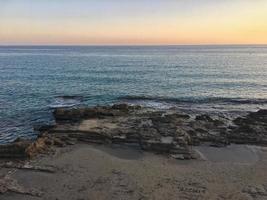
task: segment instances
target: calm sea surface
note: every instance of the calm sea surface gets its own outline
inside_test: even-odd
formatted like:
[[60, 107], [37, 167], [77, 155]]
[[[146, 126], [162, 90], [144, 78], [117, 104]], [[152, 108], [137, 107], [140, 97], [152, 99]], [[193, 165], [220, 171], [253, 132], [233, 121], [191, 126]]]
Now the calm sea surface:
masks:
[[52, 122], [51, 112], [54, 107], [67, 106], [109, 104], [121, 101], [125, 101], [163, 108], [173, 106], [191, 109], [226, 111], [254, 110], [267, 107], [267, 46], [162, 46], [144, 47], [140, 46], [130, 47], [87, 47], [53, 46], [13, 47], [0, 47], [0, 143], [10, 142], [17, 137], [33, 137], [37, 135], [33, 130], [34, 125]]

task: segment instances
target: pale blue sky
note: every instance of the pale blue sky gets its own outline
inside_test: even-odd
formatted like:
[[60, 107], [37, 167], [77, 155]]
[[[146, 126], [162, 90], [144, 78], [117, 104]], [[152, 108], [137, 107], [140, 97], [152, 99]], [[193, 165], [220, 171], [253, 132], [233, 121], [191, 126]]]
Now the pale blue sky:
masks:
[[216, 3], [216, 1], [209, 0], [141, 0], [136, 0], [132, 1], [122, 0], [56, 0], [52, 1], [38, 0], [0, 0], [0, 16], [5, 17], [9, 17], [13, 18], [18, 17], [32, 17], [43, 18], [66, 17], [91, 17], [108, 16], [113, 15], [113, 17], [122, 17], [135, 16], [140, 14], [145, 15], [151, 15], [158, 14], [163, 16], [173, 12], [178, 12], [181, 14], [189, 15], [196, 10], [202, 9], [204, 7], [210, 7], [225, 4], [230, 0], [225, 0], [223, 4], [221, 0]]

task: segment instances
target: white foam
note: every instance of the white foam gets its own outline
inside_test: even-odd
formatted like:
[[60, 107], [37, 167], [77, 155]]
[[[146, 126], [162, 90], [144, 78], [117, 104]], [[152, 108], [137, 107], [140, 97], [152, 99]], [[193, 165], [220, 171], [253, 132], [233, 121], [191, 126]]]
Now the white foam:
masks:
[[126, 102], [134, 105], [140, 105], [146, 107], [154, 108], [159, 109], [169, 109], [175, 106], [175, 105], [170, 103], [164, 102], [159, 102], [151, 100], [136, 100], [132, 101], [128, 101]]
[[51, 108], [56, 108], [67, 107], [71, 107], [81, 104], [81, 100], [80, 100], [76, 98], [69, 98], [57, 97], [53, 103], [48, 106]]

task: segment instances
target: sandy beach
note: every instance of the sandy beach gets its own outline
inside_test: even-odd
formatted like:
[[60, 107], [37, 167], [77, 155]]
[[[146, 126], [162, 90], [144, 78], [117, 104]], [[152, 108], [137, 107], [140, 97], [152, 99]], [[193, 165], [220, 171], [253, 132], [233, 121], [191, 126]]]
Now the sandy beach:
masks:
[[[101, 200], [116, 199], [130, 199], [134, 200], [145, 199], [155, 199], [160, 200], [164, 199], [199, 200], [262, 200], [267, 199], [267, 148], [250, 147], [243, 146], [236, 149], [236, 155], [245, 149], [255, 153], [255, 160], [234, 158], [237, 160], [230, 159], [223, 157], [217, 160], [204, 160], [201, 158], [196, 160], [180, 161], [160, 155], [145, 152], [127, 147], [118, 147], [114, 148], [84, 144], [78, 144], [62, 148], [56, 148], [53, 154], [41, 156], [29, 162], [32, 166], [52, 167], [53, 171], [49, 172], [42, 172], [38, 170], [12, 169], [0, 169], [0, 175], [6, 179], [10, 180], [10, 187], [8, 192], [0, 196], [4, 200], [39, 200], [37, 199], [54, 200], [68, 199], [71, 200], [82, 200], [97, 199]], [[203, 155], [214, 154], [213, 148], [209, 147]]]
[[267, 148], [265, 144], [266, 140], [266, 110], [260, 110], [226, 122], [219, 118], [215, 119], [207, 115], [198, 115], [193, 117], [173, 109], [162, 111], [124, 104], [118, 104], [113, 106], [66, 109], [55, 109], [54, 114], [56, 121], [55, 125], [39, 127], [40, 135], [36, 141], [30, 141], [18, 140], [11, 144], [1, 146], [0, 151], [1, 160], [0, 165], [0, 194], [1, 200], [35, 200], [39, 199], [50, 200], [86, 200], [97, 199], [101, 200], [118, 199], [124, 200], [129, 199], [136, 200], [147, 199], [160, 200], [164, 199], [199, 200], [262, 200], [267, 199]]

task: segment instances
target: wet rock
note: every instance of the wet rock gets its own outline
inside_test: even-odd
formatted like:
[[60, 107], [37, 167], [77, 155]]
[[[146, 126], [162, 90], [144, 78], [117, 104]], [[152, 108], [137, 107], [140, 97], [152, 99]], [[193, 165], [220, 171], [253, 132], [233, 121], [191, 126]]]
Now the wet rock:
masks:
[[129, 111], [141, 109], [141, 106], [137, 105], [131, 105], [123, 103], [124, 104], [115, 104], [110, 107], [113, 109], [118, 110], [124, 112], [129, 112]]
[[253, 112], [248, 115], [247, 118], [251, 118], [255, 120], [256, 121], [266, 122], [265, 123], [267, 122], [267, 109], [262, 109], [256, 112]]
[[128, 111], [130, 107], [128, 104], [114, 104], [112, 107], [112, 109], [115, 109]]
[[235, 119], [232, 123], [225, 123], [218, 115], [218, 119], [214, 119], [207, 115], [197, 115], [195, 119], [188, 115], [171, 110], [161, 111], [148, 109], [138, 106], [134, 106], [126, 104], [116, 104], [112, 106], [104, 106], [77, 108], [59, 108], [55, 109], [54, 114], [56, 121], [56, 125], [40, 127], [38, 130], [42, 133], [38, 139], [33, 142], [17, 141], [9, 146], [0, 146], [0, 157], [8, 156], [15, 157], [32, 157], [40, 153], [46, 152], [52, 146], [63, 147], [67, 145], [72, 145], [78, 142], [100, 144], [125, 144], [138, 145], [142, 150], [170, 155], [179, 159], [190, 159], [194, 158], [194, 154], [191, 150], [191, 145], [200, 145], [207, 142], [212, 146], [219, 147], [223, 147], [232, 143], [255, 144], [267, 144], [266, 124], [267, 114], [266, 110], [261, 110], [254, 113], [250, 113], [246, 116]]
[[190, 119], [190, 116], [185, 114], [175, 113], [171, 113], [173, 114], [169, 114], [163, 115], [165, 119], [165, 122], [168, 122], [180, 120], [185, 120]]
[[247, 124], [255, 125], [260, 124], [266, 126], [267, 126], [267, 110], [260, 110], [256, 112], [252, 112], [248, 114], [248, 115], [244, 117], [240, 117], [236, 118], [233, 122], [237, 125], [249, 125]]
[[245, 187], [242, 191], [244, 193], [246, 193], [252, 196], [253, 197], [261, 197], [265, 196], [265, 197], [267, 196], [267, 192], [265, 188], [264, 189], [263, 185], [260, 185], [256, 186], [249, 186]]
[[239, 117], [233, 120], [233, 122], [236, 126], [232, 127], [231, 130], [228, 135], [228, 139], [232, 142], [234, 143], [245, 144], [254, 144], [267, 145], [267, 110], [258, 110], [260, 111], [249, 113], [247, 116], [243, 117]]
[[49, 137], [49, 136], [45, 134], [41, 134], [35, 141], [18, 139], [16, 140], [12, 143], [4, 145], [0, 145], [0, 158], [17, 158], [21, 159], [32, 158], [41, 153], [47, 153], [50, 147], [53, 146], [60, 146], [60, 147], [64, 146], [62, 141], [59, 139], [55, 137]]
[[196, 120], [205, 121], [209, 122], [213, 122], [213, 119], [208, 115], [204, 114], [202, 115], [197, 115], [195, 119]]
[[31, 145], [31, 141], [28, 141], [19, 139], [19, 140], [14, 141], [13, 143], [4, 145], [0, 145], [0, 158], [25, 158], [27, 157], [27, 153], [26, 152], [27, 148]]
[[76, 133], [71, 133], [68, 135], [70, 138], [74, 138], [78, 140], [78, 141], [90, 143], [99, 144], [107, 144], [111, 143], [111, 138], [108, 136], [100, 133], [94, 132], [90, 132], [84, 133], [78, 132]]
[[104, 109], [105, 108], [100, 107], [96, 107], [94, 108], [75, 108], [69, 109], [59, 108], [55, 109], [54, 113], [53, 113], [56, 120], [63, 120], [78, 121], [82, 119], [94, 118], [98, 117], [109, 116], [114, 116], [114, 112], [113, 114], [112, 111]]
[[33, 127], [35, 131], [44, 132], [49, 130], [55, 127], [55, 125], [47, 124], [49, 125], [41, 125], [35, 126]]
[[57, 121], [67, 120], [70, 121], [80, 121], [81, 119], [100, 118], [110, 117], [119, 115], [126, 114], [130, 111], [139, 109], [142, 107], [138, 106], [131, 106], [127, 104], [116, 104], [110, 107], [106, 106], [86, 107], [82, 108], [56, 108], [53, 113], [54, 116]]
[[[169, 153], [174, 154], [190, 154], [188, 146], [190, 143], [190, 137], [186, 132], [181, 129], [178, 130], [177, 126], [182, 124], [190, 119], [189, 115], [182, 114], [173, 112], [174, 113], [166, 113], [159, 111], [147, 111], [139, 106], [132, 106], [125, 104], [116, 104], [110, 107], [101, 107], [74, 109], [59, 109], [54, 113], [57, 120], [66, 119], [66, 122], [61, 122], [55, 127], [48, 131], [56, 136], [57, 133], [66, 134], [68, 138], [74, 138], [81, 142], [101, 144], [107, 144], [111, 143], [118, 144], [132, 144], [139, 145], [143, 150], [167, 154]], [[90, 115], [91, 121], [87, 120], [89, 115], [85, 113], [89, 111], [95, 113]], [[69, 121], [74, 121], [76, 120], [81, 122], [71, 124]], [[80, 127], [82, 123], [82, 130]], [[112, 118], [110, 114], [110, 113], [112, 113]]]

